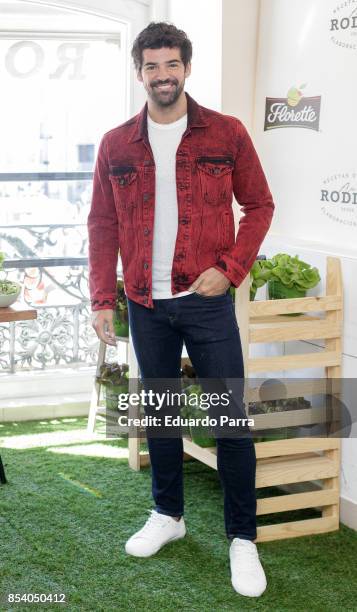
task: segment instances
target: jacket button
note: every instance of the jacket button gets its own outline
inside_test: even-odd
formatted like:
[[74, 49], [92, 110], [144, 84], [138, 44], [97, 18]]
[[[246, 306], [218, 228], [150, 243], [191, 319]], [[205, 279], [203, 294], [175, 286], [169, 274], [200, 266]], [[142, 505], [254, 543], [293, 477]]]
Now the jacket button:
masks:
[[143, 265], [143, 267], [146, 271], [149, 267], [149, 265], [146, 261]]
[[149, 199], [150, 195], [148, 193], [144, 193], [143, 196], [143, 200], [146, 201]]
[[143, 303], [146, 304], [148, 303], [148, 298], [145, 297], [143, 300]]
[[144, 235], [148, 235], [150, 232], [150, 231], [147, 227], [145, 228], [144, 229]]

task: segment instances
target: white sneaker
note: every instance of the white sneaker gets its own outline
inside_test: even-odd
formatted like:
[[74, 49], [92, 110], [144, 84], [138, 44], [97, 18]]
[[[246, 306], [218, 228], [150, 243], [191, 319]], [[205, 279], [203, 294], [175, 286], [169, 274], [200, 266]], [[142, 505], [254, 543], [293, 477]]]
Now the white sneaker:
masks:
[[183, 516], [177, 521], [170, 516], [159, 513], [151, 509], [151, 514], [143, 528], [130, 537], [125, 546], [126, 553], [138, 557], [148, 557], [154, 555], [163, 546], [169, 542], [183, 538], [186, 534], [186, 530]]
[[252, 541], [239, 538], [233, 538], [230, 548], [230, 555], [231, 577], [233, 588], [242, 595], [250, 597], [259, 597], [265, 591], [267, 584], [265, 573], [260, 561], [256, 545]]

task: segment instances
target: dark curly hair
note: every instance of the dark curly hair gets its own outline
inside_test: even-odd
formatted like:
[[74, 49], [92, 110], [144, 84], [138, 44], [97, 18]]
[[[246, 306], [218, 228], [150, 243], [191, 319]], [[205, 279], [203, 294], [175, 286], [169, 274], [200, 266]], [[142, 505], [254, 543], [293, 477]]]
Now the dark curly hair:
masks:
[[179, 47], [182, 60], [185, 66], [191, 61], [192, 53], [192, 44], [184, 31], [176, 28], [173, 24], [165, 22], [151, 22], [146, 28], [139, 33], [134, 42], [131, 53], [136, 70], [140, 70], [142, 65], [142, 53], [144, 49], [159, 49], [164, 47], [171, 48]]

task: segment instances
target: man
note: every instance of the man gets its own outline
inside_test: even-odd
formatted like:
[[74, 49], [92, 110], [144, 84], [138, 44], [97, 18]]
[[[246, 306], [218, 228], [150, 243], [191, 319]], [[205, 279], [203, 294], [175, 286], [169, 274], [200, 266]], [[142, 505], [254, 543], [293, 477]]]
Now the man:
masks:
[[[185, 33], [168, 23], [152, 23], [136, 37], [132, 51], [137, 77], [147, 91], [147, 103], [138, 115], [104, 135], [99, 148], [94, 178], [92, 207], [88, 218], [90, 285], [94, 330], [103, 341], [114, 346], [113, 314], [116, 296], [116, 271], [118, 252], [120, 248], [126, 294], [128, 299], [130, 329], [142, 379], [156, 378], [173, 379], [180, 376], [181, 354], [184, 342], [197, 375], [205, 379], [216, 377], [244, 379], [244, 371], [239, 332], [229, 288], [240, 284], [251, 268], [271, 222], [274, 206], [264, 173], [248, 133], [240, 120], [199, 106], [184, 90], [185, 80], [191, 73], [192, 46]], [[224, 493], [224, 513], [226, 533], [230, 541], [231, 576], [233, 587], [243, 596], [260, 596], [266, 587], [266, 579], [256, 548], [255, 450], [251, 437], [229, 438], [217, 437], [217, 465]], [[183, 446], [181, 437], [172, 438], [148, 437], [152, 475], [152, 490], [155, 506], [147, 523], [126, 542], [126, 553], [140, 557], [152, 556], [166, 543], [184, 537], [186, 532], [183, 514]], [[244, 211], [235, 237], [232, 204], [233, 193]]]

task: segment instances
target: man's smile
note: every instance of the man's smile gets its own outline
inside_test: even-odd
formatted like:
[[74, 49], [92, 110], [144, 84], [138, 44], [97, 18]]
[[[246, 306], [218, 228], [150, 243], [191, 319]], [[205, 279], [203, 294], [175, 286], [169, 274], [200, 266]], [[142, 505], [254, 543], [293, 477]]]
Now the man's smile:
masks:
[[161, 91], [167, 91], [171, 90], [174, 86], [175, 85], [169, 84], [165, 85], [159, 85], [155, 86], [156, 88], [157, 89]]
[[163, 92], [170, 91], [176, 87], [177, 87], [177, 83], [172, 82], [160, 83], [155, 82], [150, 86], [155, 89]]

